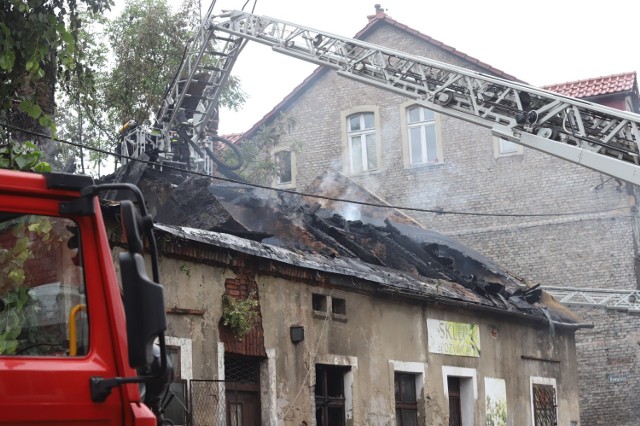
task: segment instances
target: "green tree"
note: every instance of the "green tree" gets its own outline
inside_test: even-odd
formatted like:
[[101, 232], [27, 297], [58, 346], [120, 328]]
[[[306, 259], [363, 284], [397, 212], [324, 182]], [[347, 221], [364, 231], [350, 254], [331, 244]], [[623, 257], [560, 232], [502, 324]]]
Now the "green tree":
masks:
[[[55, 90], [57, 79], [68, 80], [74, 75], [82, 79], [85, 70], [76, 55], [76, 45], [77, 35], [82, 25], [82, 20], [78, 17], [83, 10], [93, 14], [100, 14], [111, 6], [111, 0], [5, 0], [0, 3], [0, 119], [22, 129], [46, 134], [55, 128], [52, 118], [55, 106]], [[19, 142], [32, 140], [47, 153], [47, 158], [53, 158], [55, 147], [50, 138], [39, 138], [27, 133], [16, 131], [10, 136]]]
[[[115, 64], [108, 78], [109, 84], [105, 89], [105, 102], [116, 111], [122, 124], [132, 118], [139, 123], [149, 124], [151, 117], [160, 107], [168, 86], [172, 81], [186, 53], [186, 48], [200, 21], [199, 6], [197, 0], [186, 0], [177, 12], [173, 12], [167, 0], [128, 0], [121, 15], [110, 23], [107, 30]], [[231, 77], [221, 100], [222, 105], [238, 108], [246, 99], [237, 79]], [[204, 59], [213, 62], [213, 57]]]
[[[282, 138], [289, 134], [295, 126], [295, 119], [291, 114], [282, 113], [268, 124], [261, 127], [251, 139], [243, 140], [239, 146], [240, 151], [244, 160], [244, 165], [237, 173], [249, 182], [259, 183], [270, 182], [278, 173], [278, 168], [271, 154], [272, 149], [278, 147], [282, 142]], [[289, 147], [295, 152], [299, 151], [301, 147], [301, 141], [296, 141]], [[234, 156], [230, 150], [224, 153], [228, 156]]]
[[104, 16], [85, 14], [80, 15], [85, 25], [79, 30], [76, 46], [78, 58], [86, 64], [84, 78], [71, 78], [60, 83], [63, 95], [58, 98], [55, 120], [58, 127], [58, 133], [61, 139], [69, 140], [81, 146], [61, 144], [59, 152], [59, 163], [68, 165], [80, 165], [79, 172], [101, 175], [102, 168], [108, 159], [107, 155], [93, 149], [83, 149], [83, 146], [108, 150], [113, 141], [118, 123], [105, 105], [104, 88], [109, 86], [107, 79], [109, 64], [109, 47], [103, 30], [108, 22]]

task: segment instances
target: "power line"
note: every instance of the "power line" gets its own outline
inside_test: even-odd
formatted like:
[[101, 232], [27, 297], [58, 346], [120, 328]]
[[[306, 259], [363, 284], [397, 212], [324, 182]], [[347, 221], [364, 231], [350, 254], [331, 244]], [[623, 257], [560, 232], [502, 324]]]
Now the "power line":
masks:
[[37, 132], [0, 122], [0, 126], [13, 130], [36, 136], [50, 139], [54, 141], [78, 147], [116, 157], [125, 159], [180, 172], [244, 186], [251, 188], [258, 188], [278, 192], [330, 201], [347, 203], [373, 207], [442, 215], [456, 215], [486, 217], [511, 217], [515, 218], [532, 217], [554, 217], [599, 214], [628, 209], [628, 207], [619, 207], [611, 209], [596, 211], [572, 212], [546, 213], [485, 213], [465, 211], [431, 209], [382, 204], [346, 199], [315, 194], [306, 193], [298, 191], [272, 187], [253, 183], [244, 182], [237, 180], [184, 169], [177, 167], [115, 153], [113, 152], [77, 143], [43, 134]]

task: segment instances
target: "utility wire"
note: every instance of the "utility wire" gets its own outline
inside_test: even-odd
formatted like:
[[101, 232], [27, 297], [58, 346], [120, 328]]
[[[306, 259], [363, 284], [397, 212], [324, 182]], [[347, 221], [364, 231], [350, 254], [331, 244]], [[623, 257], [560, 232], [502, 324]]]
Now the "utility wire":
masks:
[[202, 177], [240, 185], [248, 187], [244, 189], [257, 188], [278, 192], [330, 201], [347, 203], [373, 207], [434, 214], [443, 215], [454, 215], [488, 217], [552, 217], [599, 214], [628, 209], [630, 207], [619, 207], [611, 209], [595, 211], [573, 212], [545, 213], [484, 213], [464, 211], [433, 209], [420, 208], [367, 202], [307, 193], [297, 191], [278, 188], [252, 183], [244, 182], [228, 178], [216, 176], [200, 172], [188, 170], [177, 167], [115, 153], [113, 152], [53, 137], [26, 129], [0, 122], [0, 126], [5, 128], [40, 137], [48, 138], [58, 142], [90, 150], [108, 155], [163, 168]]

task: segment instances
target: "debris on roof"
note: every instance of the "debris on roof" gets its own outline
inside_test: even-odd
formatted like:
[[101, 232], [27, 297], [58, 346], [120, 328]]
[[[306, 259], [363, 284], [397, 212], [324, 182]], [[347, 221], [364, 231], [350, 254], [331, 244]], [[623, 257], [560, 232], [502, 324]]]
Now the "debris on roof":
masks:
[[[579, 324], [579, 318], [551, 298], [546, 298], [541, 290], [510, 274], [489, 259], [443, 235], [421, 228], [402, 214], [392, 209], [364, 205], [349, 219], [338, 213], [343, 202], [327, 199], [321, 204], [308, 197], [259, 189], [240, 183], [220, 183], [204, 177], [191, 178], [178, 185], [162, 181], [163, 175], [147, 171], [138, 183], [148, 199], [149, 210], [155, 213], [157, 228], [173, 237], [233, 250], [303, 268], [366, 280], [379, 286], [376, 291], [388, 294], [462, 305], [467, 308], [484, 309], [532, 318], [546, 322], [548, 318], [563, 324]], [[345, 177], [338, 175], [332, 177], [333, 189], [317, 187], [328, 198], [342, 198], [345, 193], [373, 204], [380, 203], [377, 198]]]

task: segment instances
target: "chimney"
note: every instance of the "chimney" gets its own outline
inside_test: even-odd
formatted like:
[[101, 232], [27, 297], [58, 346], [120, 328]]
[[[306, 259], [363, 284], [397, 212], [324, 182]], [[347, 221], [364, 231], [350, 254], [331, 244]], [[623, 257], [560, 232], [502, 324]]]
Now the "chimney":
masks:
[[380, 4], [375, 4], [376, 15], [381, 14], [383, 14], [385, 11], [381, 6]]

